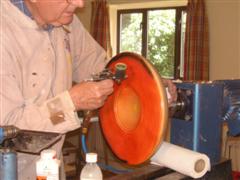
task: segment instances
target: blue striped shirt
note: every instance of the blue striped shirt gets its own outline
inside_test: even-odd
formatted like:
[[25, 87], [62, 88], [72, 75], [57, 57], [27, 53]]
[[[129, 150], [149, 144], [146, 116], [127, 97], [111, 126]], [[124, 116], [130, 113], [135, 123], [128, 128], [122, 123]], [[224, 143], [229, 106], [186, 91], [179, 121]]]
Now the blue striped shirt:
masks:
[[13, 4], [17, 7], [18, 7], [20, 11], [21, 11], [26, 15], [31, 18], [32, 18], [32, 15], [28, 9], [24, 1], [25, 0], [10, 0], [12, 4]]
[[[19, 10], [23, 12], [24, 14], [32, 19], [33, 19], [33, 17], [31, 13], [28, 9], [24, 1], [25, 0], [10, 0], [11, 3], [15, 5], [15, 6], [19, 8]], [[42, 26], [43, 29], [50, 32], [53, 28], [54, 26], [50, 24], [46, 24], [43, 28]]]

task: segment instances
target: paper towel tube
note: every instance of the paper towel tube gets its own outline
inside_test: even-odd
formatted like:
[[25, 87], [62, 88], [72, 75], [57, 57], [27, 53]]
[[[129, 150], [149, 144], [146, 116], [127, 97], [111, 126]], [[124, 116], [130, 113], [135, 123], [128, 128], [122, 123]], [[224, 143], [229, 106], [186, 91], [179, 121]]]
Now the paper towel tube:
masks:
[[194, 178], [199, 178], [203, 176], [209, 169], [210, 171], [210, 161], [208, 157], [204, 154], [200, 153], [178, 146], [165, 142], [163, 142], [157, 151], [153, 156], [151, 159], [151, 163], [156, 164], [167, 167], [181, 173]]

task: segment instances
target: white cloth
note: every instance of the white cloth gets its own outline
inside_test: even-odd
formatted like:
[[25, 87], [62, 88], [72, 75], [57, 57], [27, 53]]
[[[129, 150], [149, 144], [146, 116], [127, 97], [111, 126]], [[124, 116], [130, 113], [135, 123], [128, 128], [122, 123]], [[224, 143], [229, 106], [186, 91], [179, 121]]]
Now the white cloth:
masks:
[[[105, 51], [98, 45], [84, 28], [76, 16], [72, 23], [67, 27], [70, 32], [66, 31], [63, 27], [54, 28], [51, 32], [45, 31], [38, 27], [35, 21], [25, 15], [8, 0], [1, 0], [0, 3], [0, 97], [1, 106], [0, 111], [0, 126], [7, 125], [14, 125], [22, 129], [63, 133], [76, 129], [80, 126], [80, 122], [74, 109], [75, 109], [67, 90], [71, 88], [73, 82], [81, 82], [84, 78], [89, 78], [91, 74], [102, 70], [107, 63]], [[19, 170], [19, 180], [35, 179], [35, 163], [38, 156], [22, 154], [18, 154]], [[53, 148], [57, 151], [59, 159], [64, 137]], [[57, 121], [53, 120], [56, 115]], [[58, 122], [59, 118], [63, 120]]]
[[205, 175], [207, 171], [210, 171], [211, 166], [209, 157], [205, 154], [194, 151], [166, 142], [162, 142], [159, 148], [156, 152], [151, 159], [151, 163], [170, 168], [176, 171], [191, 177], [195, 178], [199, 178]]

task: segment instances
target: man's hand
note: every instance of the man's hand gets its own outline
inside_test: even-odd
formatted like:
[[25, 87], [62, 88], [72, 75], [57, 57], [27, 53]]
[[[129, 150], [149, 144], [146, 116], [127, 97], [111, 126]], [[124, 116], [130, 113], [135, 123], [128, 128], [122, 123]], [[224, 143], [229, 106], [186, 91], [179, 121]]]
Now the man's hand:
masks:
[[163, 81], [164, 86], [167, 87], [168, 91], [168, 92], [170, 95], [170, 97], [168, 99], [169, 106], [171, 106], [172, 103], [177, 101], [177, 92], [176, 87], [172, 82], [171, 80], [167, 79], [162, 79]]
[[113, 91], [113, 81], [108, 79], [109, 80], [105, 80], [97, 82], [84, 82], [74, 85], [69, 91], [69, 93], [75, 106], [76, 110], [93, 110], [101, 107], [104, 103], [107, 98]]

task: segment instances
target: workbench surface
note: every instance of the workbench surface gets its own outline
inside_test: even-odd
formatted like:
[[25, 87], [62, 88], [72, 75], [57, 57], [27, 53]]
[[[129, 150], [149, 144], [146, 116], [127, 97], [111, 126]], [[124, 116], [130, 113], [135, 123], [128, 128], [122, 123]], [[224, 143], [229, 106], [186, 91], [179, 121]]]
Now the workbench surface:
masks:
[[[185, 180], [194, 179], [192, 178], [184, 175], [167, 168], [158, 166], [150, 164], [143, 167], [135, 169], [134, 171], [129, 173], [117, 175], [115, 175], [108, 177], [104, 177], [104, 180], [155, 180]], [[232, 180], [232, 175], [231, 160], [222, 160], [222, 161], [216, 164], [211, 167], [211, 171], [206, 173], [202, 178], [198, 178], [201, 180]]]

